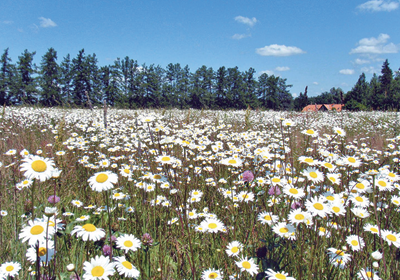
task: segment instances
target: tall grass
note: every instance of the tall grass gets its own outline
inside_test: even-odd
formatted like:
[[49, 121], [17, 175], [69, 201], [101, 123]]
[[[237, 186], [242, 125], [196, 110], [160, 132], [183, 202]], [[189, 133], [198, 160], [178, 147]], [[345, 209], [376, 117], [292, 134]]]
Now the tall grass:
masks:
[[[396, 113], [344, 113], [304, 114], [277, 112], [246, 111], [112, 110], [83, 110], [4, 108], [0, 123], [1, 136], [0, 147], [0, 208], [8, 213], [1, 216], [0, 264], [12, 261], [20, 263], [22, 267], [15, 279], [35, 279], [38, 274], [37, 264], [28, 261], [26, 255], [28, 244], [21, 242], [19, 235], [32, 217], [43, 218], [45, 207], [54, 206], [47, 199], [55, 193], [61, 199], [55, 205], [64, 228], [56, 233], [56, 257], [51, 259], [48, 266], [39, 266], [42, 277], [67, 278], [84, 275], [83, 263], [106, 253], [107, 245], [112, 245], [112, 256], [125, 256], [140, 272], [140, 279], [205, 279], [204, 270], [213, 269], [224, 275], [222, 279], [264, 279], [269, 268], [278, 273], [284, 271], [296, 279], [357, 279], [363, 269], [372, 269], [383, 279], [400, 279], [399, 266], [400, 252], [397, 245], [389, 243], [382, 233], [374, 234], [365, 230], [365, 225], [372, 224], [396, 234], [400, 232], [398, 193], [400, 187], [396, 178], [391, 181], [387, 174], [399, 174], [399, 138], [397, 125], [400, 121]], [[17, 187], [25, 178], [20, 169], [24, 157], [19, 152], [24, 149], [45, 158], [52, 158], [61, 172], [60, 176], [41, 182], [35, 181], [30, 188]], [[297, 208], [312, 213], [306, 203], [312, 199], [325, 197], [324, 207], [331, 210], [330, 196], [344, 205], [345, 213], [338, 216], [331, 211], [326, 217], [312, 216], [305, 223], [293, 224], [293, 234], [288, 216]], [[88, 179], [98, 172], [108, 170], [118, 174], [118, 180], [111, 191], [95, 192], [89, 186]], [[84, 241], [71, 233], [75, 226], [90, 223], [105, 230], [105, 237], [98, 241]], [[370, 203], [364, 207], [367, 218], [359, 218], [351, 209], [355, 208], [356, 183], [365, 180], [371, 184], [371, 191], [359, 194]], [[142, 241], [141, 249], [127, 253], [117, 247], [114, 240], [124, 234], [132, 234]], [[217, 233], [198, 229], [201, 222], [216, 217], [223, 225]], [[240, 268], [236, 263], [242, 258], [252, 258], [257, 265], [255, 274]], [[312, 166], [324, 175], [320, 182], [312, 182], [303, 171]], [[304, 191], [306, 195], [298, 199], [291, 198], [283, 189], [290, 185]], [[233, 240], [242, 244], [239, 256], [228, 256], [226, 249]], [[334, 167], [332, 171], [319, 164], [311, 166], [300, 160], [301, 155], [319, 162], [331, 162]], [[328, 254], [330, 248], [351, 255], [349, 261], [342, 264], [336, 262], [338, 256]], [[356, 251], [345, 239], [356, 234], [366, 245]], [[385, 192], [373, 183], [375, 179], [385, 177], [392, 188]], [[263, 211], [277, 216], [277, 221], [268, 225], [260, 221]], [[349, 156], [359, 159], [362, 163], [358, 168], [349, 165], [340, 160]], [[279, 234], [274, 231], [280, 223], [284, 223], [290, 234]], [[163, 164], [159, 159], [161, 155], [177, 159], [173, 164]], [[378, 250], [384, 254], [382, 260], [373, 260], [371, 253]], [[341, 183], [335, 184], [328, 177], [331, 172], [338, 175]], [[255, 179], [244, 181], [242, 175], [246, 171], [251, 171]], [[193, 200], [191, 193], [195, 190], [204, 194], [198, 201]], [[335, 134], [334, 127], [342, 128], [347, 132], [345, 137]], [[307, 129], [318, 131], [318, 138], [303, 133]], [[227, 158], [236, 159], [238, 165], [222, 163]], [[76, 221], [85, 214], [91, 216], [85, 221]], [[75, 264], [75, 271], [66, 271], [69, 264]], [[110, 279], [123, 279], [116, 271]], [[74, 199], [83, 203], [81, 207], [71, 204]], [[131, 176], [123, 177], [123, 169], [129, 170]], [[369, 174], [369, 170], [376, 170], [378, 174]], [[255, 199], [246, 201], [253, 194]], [[194, 211], [198, 218], [192, 219]]]

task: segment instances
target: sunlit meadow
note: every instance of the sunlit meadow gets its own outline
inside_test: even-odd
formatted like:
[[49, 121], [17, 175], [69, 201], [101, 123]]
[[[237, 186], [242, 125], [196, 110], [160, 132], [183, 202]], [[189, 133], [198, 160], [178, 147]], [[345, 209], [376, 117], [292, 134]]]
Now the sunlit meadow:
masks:
[[256, 111], [142, 110], [89, 110], [20, 108], [4, 107], [0, 113], [0, 266], [0, 279], [298, 279], [400, 279], [400, 194], [399, 156], [400, 152], [400, 115], [394, 112], [331, 113], [306, 113]]

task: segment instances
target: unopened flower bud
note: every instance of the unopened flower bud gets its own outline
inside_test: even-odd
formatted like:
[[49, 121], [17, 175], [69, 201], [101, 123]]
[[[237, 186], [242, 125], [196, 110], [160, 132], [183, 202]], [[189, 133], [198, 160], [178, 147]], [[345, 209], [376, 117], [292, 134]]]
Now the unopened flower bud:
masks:
[[378, 250], [376, 251], [371, 253], [371, 257], [376, 260], [378, 260], [382, 259], [382, 255], [383, 257], [382, 252], [381, 254]]
[[67, 265], [66, 269], [67, 267], [67, 271], [71, 272], [75, 270], [75, 265], [74, 264], [71, 264]]

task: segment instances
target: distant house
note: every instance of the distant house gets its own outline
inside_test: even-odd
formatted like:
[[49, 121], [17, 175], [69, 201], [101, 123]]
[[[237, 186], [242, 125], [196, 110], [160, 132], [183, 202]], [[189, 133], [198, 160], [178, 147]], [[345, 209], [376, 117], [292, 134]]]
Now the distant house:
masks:
[[311, 112], [324, 111], [328, 111], [335, 110], [338, 112], [339, 112], [343, 109], [344, 105], [345, 104], [315, 104], [313, 105], [309, 105], [303, 108], [302, 112]]

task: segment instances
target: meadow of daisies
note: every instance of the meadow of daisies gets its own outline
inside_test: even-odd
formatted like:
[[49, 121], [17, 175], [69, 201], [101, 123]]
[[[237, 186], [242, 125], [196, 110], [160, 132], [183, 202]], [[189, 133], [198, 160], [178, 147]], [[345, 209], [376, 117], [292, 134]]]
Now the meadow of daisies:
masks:
[[0, 114], [0, 279], [292, 279], [400, 279], [400, 169], [400, 114], [395, 112], [331, 113], [310, 113], [247, 111], [52, 109], [3, 107]]

